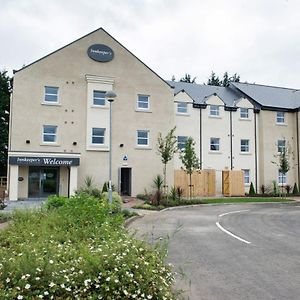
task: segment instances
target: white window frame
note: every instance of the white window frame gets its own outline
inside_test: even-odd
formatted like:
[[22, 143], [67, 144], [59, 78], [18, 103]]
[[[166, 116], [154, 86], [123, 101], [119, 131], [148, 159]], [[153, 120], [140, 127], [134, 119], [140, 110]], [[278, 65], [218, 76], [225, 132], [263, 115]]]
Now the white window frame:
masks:
[[277, 143], [277, 152], [280, 153], [284, 152], [286, 148], [286, 140], [284, 139], [280, 140], [278, 140]]
[[[149, 130], [137, 130], [136, 141], [136, 145], [139, 147], [149, 147]], [[146, 140], [146, 144], [141, 144], [140, 145], [139, 140]], [[146, 133], [146, 137], [143, 137], [139, 136], [139, 133]]]
[[[150, 96], [148, 95], [142, 94], [138, 94], [137, 101], [137, 110], [143, 110], [141, 111], [145, 110], [144, 111], [150, 110]], [[143, 104], [144, 104], [147, 103], [147, 107], [145, 107], [139, 106]], [[145, 97], [146, 97], [147, 101], [145, 101], [140, 98]]]
[[[48, 125], [43, 125], [43, 129], [42, 138], [43, 143], [48, 144], [56, 144], [57, 142], [57, 130], [58, 126], [54, 125], [52, 125], [46, 124]], [[47, 141], [45, 140], [45, 136], [49, 136], [54, 137], [54, 140], [52, 141]], [[47, 128], [52, 128], [54, 129], [54, 133], [45, 132], [46, 127]]]
[[180, 114], [188, 114], [188, 106], [187, 102], [177, 102], [177, 113]]
[[[50, 86], [44, 86], [44, 97], [43, 102], [44, 104], [48, 104], [52, 105], [59, 104], [59, 89], [58, 87]], [[47, 96], [55, 96], [56, 98], [57, 99], [53, 101], [51, 100], [46, 100]], [[55, 93], [47, 92], [48, 87], [50, 89], [55, 89], [56, 91]]]
[[218, 105], [210, 105], [210, 116], [214, 117], [218, 117], [220, 116], [220, 112], [219, 107]]
[[[93, 105], [93, 106], [100, 107], [105, 107], [106, 105], [106, 101], [105, 96], [103, 97], [95, 96], [95, 93], [103, 93], [105, 95], [106, 92], [104, 91], [97, 90], [93, 90], [93, 100], [92, 98], [93, 102], [92, 101]], [[99, 100], [103, 100], [104, 102], [103, 104], [99, 104], [95, 103], [95, 99], [96, 101]]]
[[250, 185], [250, 169], [242, 169], [244, 173], [244, 184], [246, 185]]
[[177, 136], [177, 146], [179, 150], [183, 150], [185, 147], [186, 142], [188, 138], [188, 136]]
[[276, 113], [276, 123], [279, 124], [285, 124], [285, 112], [279, 111]]
[[[220, 138], [215, 137], [211, 137], [210, 140], [210, 151], [212, 151], [216, 152], [220, 151]], [[212, 144], [213, 140], [217, 140], [217, 143], [213, 143]], [[212, 147], [216, 147], [216, 149], [212, 149]]]
[[278, 185], [283, 186], [281, 185], [286, 185], [287, 181], [287, 177], [286, 174], [284, 174], [278, 170]]
[[240, 142], [240, 152], [245, 153], [249, 153], [250, 149], [250, 143], [249, 139], [241, 139]]
[[249, 119], [249, 109], [247, 108], [240, 108], [240, 118], [243, 119]]
[[[92, 127], [91, 138], [91, 144], [94, 145], [104, 145], [105, 143], [105, 138], [106, 128], [94, 127]], [[93, 142], [93, 138], [101, 138], [103, 139], [103, 143], [101, 143]], [[103, 130], [103, 134], [94, 134], [94, 129], [98, 129]]]

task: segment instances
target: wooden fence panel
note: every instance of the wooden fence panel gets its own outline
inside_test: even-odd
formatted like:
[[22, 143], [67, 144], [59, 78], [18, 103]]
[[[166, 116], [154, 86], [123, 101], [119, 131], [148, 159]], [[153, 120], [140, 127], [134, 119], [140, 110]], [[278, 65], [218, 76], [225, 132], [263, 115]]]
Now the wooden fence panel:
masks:
[[[202, 171], [192, 173], [192, 197], [207, 196], [214, 196], [216, 192], [215, 170], [200, 170]], [[183, 196], [188, 198], [189, 194], [189, 176], [182, 170], [174, 170], [174, 186], [183, 188]]]
[[222, 171], [222, 187], [223, 195], [226, 196], [243, 196], [245, 195], [244, 184], [244, 172], [241, 170], [226, 170]]

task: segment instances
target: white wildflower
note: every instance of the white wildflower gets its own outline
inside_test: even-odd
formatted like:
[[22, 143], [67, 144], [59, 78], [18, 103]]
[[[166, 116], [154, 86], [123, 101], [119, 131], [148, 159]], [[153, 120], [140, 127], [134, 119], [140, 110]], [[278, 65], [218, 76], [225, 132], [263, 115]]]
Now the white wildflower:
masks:
[[22, 295], [18, 295], [17, 299], [19, 300], [23, 299], [23, 296]]
[[26, 284], [25, 287], [25, 289], [28, 289], [32, 286], [30, 284]]

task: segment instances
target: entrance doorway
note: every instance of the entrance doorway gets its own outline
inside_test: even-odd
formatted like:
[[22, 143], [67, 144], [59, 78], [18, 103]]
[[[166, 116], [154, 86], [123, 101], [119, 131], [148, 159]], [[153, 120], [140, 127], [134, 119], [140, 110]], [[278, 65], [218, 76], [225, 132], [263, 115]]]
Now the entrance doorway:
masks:
[[131, 196], [131, 168], [121, 168], [121, 195], [130, 196]]
[[28, 196], [31, 198], [45, 198], [51, 195], [58, 194], [59, 188], [59, 168], [39, 167], [29, 167], [29, 183]]

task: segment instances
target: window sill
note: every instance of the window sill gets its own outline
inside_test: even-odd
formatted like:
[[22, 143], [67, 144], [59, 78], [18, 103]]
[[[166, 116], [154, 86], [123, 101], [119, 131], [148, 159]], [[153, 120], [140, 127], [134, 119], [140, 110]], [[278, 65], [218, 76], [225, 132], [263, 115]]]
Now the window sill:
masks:
[[216, 151], [212, 150], [209, 150], [208, 153], [211, 154], [222, 154], [222, 152], [215, 150]]
[[281, 126], [288, 126], [288, 124], [286, 123], [280, 123], [276, 122], [276, 125]]
[[247, 122], [252, 121], [250, 118], [241, 118], [240, 116], [239, 120], [242, 121], [249, 121]]
[[252, 155], [252, 153], [250, 152], [241, 152], [238, 154], [243, 155]]
[[87, 151], [96, 151], [105, 152], [109, 152], [109, 147], [104, 145], [103, 146], [99, 145], [100, 146], [96, 145], [90, 145], [87, 147]]
[[245, 188], [246, 187], [250, 187], [251, 184], [249, 183], [244, 183]]
[[105, 110], [109, 109], [109, 106], [105, 105], [101, 106], [102, 105], [91, 105], [91, 108], [102, 109], [107, 109]]
[[58, 106], [58, 107], [62, 106], [61, 103], [57, 102], [43, 102], [40, 104], [47, 106]]
[[57, 143], [52, 143], [50, 142], [46, 143], [48, 142], [46, 142], [40, 143], [40, 146], [47, 146], [56, 147], [60, 147], [61, 145]]
[[152, 110], [148, 109], [142, 109], [136, 108], [135, 111], [136, 112], [148, 113], [152, 113]]
[[152, 150], [152, 147], [148, 146], [136, 146], [135, 149], [138, 150]]
[[186, 116], [186, 117], [190, 116], [190, 113], [181, 113], [177, 112], [176, 115], [179, 116]]
[[207, 117], [214, 119], [222, 119], [222, 117], [217, 115], [210, 115]]

